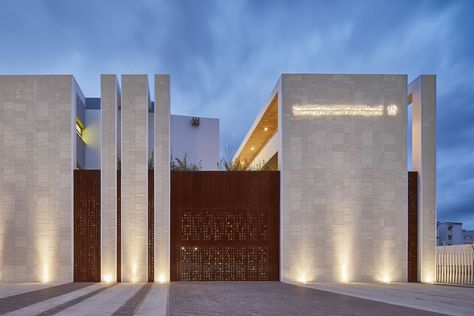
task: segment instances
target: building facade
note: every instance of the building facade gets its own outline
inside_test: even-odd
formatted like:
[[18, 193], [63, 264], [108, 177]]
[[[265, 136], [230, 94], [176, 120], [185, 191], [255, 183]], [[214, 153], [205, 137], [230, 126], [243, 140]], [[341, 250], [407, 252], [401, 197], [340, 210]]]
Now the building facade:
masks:
[[[203, 173], [197, 176], [170, 173], [170, 158], [184, 156], [208, 170], [215, 170], [219, 145], [218, 120], [193, 117], [170, 116], [170, 84], [168, 75], [156, 75], [151, 91], [147, 75], [101, 75], [101, 99], [86, 99], [72, 76], [0, 76], [0, 259], [0, 281], [72, 281], [80, 274], [88, 276], [90, 265], [96, 265], [98, 270], [90, 279], [106, 281], [169, 281], [173, 270], [174, 279], [262, 280], [275, 278], [285, 282], [415, 281], [431, 282], [435, 275], [436, 215], [435, 138], [436, 88], [435, 76], [423, 75], [408, 84], [406, 75], [314, 75], [284, 74], [279, 79], [266, 104], [252, 126], [234, 158], [245, 168], [270, 170], [274, 173], [243, 177], [233, 173]], [[413, 172], [407, 171], [407, 108], [413, 106]], [[81, 172], [91, 168], [91, 176]]]
[[[249, 167], [268, 163], [280, 171], [281, 191], [280, 201], [281, 211], [281, 280], [289, 282], [304, 281], [326, 282], [373, 281], [393, 280], [407, 281], [407, 270], [415, 268], [417, 281], [432, 281], [435, 275], [436, 210], [435, 199], [435, 76], [420, 76], [408, 85], [406, 75], [317, 75], [283, 74], [277, 83], [267, 103], [255, 121], [234, 157]], [[415, 232], [409, 241], [407, 161], [407, 107], [410, 103], [413, 108], [413, 164], [418, 181], [413, 228]]]

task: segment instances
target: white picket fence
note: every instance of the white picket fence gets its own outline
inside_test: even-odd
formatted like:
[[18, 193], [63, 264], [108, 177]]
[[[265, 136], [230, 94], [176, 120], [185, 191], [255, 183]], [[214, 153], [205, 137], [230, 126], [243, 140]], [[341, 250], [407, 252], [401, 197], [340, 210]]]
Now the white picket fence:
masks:
[[436, 250], [436, 279], [438, 283], [457, 284], [474, 284], [474, 249], [473, 245], [456, 245], [454, 246], [438, 246]]

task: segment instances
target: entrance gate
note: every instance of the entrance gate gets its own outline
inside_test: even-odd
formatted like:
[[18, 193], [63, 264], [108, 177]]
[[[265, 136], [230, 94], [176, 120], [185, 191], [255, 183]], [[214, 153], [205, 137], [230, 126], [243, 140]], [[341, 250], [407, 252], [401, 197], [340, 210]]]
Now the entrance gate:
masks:
[[171, 171], [171, 281], [198, 280], [233, 280], [237, 281], [256, 280], [279, 280], [279, 171], [251, 171], [223, 172], [213, 171], [189, 172]]

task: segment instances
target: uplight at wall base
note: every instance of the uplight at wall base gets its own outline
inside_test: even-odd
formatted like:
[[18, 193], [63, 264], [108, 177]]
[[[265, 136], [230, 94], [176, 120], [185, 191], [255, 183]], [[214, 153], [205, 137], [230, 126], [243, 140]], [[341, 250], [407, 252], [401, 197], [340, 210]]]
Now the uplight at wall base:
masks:
[[340, 280], [342, 283], [348, 283], [349, 281], [349, 276], [347, 264], [343, 264], [341, 267], [341, 271]]
[[48, 264], [47, 266], [46, 264], [43, 268], [41, 281], [42, 283], [46, 283], [50, 281], [49, 272]]
[[166, 283], [167, 281], [166, 276], [164, 274], [160, 274], [158, 278], [158, 282], [162, 284]]
[[304, 275], [300, 275], [297, 280], [299, 283], [306, 284], [307, 280], [306, 281], [306, 276]]
[[113, 278], [111, 274], [107, 274], [103, 276], [103, 282], [110, 283], [113, 281]]
[[432, 275], [427, 275], [422, 282], [425, 283], [433, 284], [434, 283], [434, 279], [433, 279]]
[[383, 282], [387, 284], [390, 284], [391, 280], [389, 276], [385, 275], [383, 278]]

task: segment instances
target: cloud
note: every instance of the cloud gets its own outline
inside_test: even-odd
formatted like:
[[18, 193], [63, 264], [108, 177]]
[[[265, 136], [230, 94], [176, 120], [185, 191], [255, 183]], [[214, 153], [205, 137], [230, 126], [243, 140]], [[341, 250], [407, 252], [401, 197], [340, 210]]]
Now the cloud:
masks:
[[5, 73], [73, 73], [87, 96], [99, 96], [99, 73], [170, 73], [172, 81], [172, 113], [217, 117], [221, 118], [221, 145], [237, 148], [268, 96], [281, 73], [408, 73], [410, 80], [422, 73], [437, 73], [438, 93], [438, 211], [441, 220], [464, 220], [474, 229], [473, 173], [474, 95], [472, 87], [474, 76], [473, 42], [471, 38], [474, 33], [474, 1], [441, 2], [427, 1], [297, 1], [195, 1], [191, 0], [171, 1], [140, 0], [132, 1], [102, 0], [65, 1], [59, 0], [0, 0], [0, 72]]

